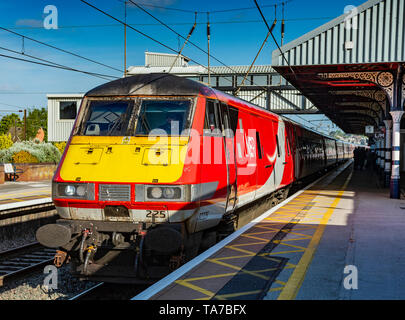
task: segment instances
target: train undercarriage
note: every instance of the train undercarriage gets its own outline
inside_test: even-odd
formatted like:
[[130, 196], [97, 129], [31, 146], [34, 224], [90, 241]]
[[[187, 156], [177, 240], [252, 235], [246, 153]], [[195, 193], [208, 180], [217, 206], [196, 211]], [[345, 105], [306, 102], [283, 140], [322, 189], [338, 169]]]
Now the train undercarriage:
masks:
[[283, 188], [252, 203], [246, 205], [229, 214], [225, 215], [219, 225], [213, 228], [194, 233], [188, 233], [184, 223], [168, 224], [91, 221], [59, 219], [56, 224], [44, 226], [48, 230], [43, 230], [42, 235], [47, 235], [48, 239], [41, 238], [41, 242], [54, 241], [51, 237], [58, 233], [59, 242], [64, 244], [59, 246], [53, 263], [59, 268], [66, 263], [70, 264], [72, 274], [83, 280], [88, 280], [121, 283], [153, 283], [176, 269], [230, 234], [243, 225], [269, 208], [284, 200], [288, 195], [289, 188]]

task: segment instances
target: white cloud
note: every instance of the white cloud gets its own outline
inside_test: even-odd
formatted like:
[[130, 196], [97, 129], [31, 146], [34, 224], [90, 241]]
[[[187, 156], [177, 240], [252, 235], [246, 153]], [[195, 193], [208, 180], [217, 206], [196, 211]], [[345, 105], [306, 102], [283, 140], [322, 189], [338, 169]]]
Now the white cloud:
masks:
[[15, 22], [16, 26], [20, 26], [35, 27], [43, 27], [43, 22], [42, 20], [34, 19], [20, 19]]
[[[176, 0], [144, 0], [136, 3], [140, 4], [138, 5], [145, 6], [150, 6], [149, 9], [154, 10], [154, 9], [165, 10], [164, 7], [168, 7], [176, 3], [178, 1]], [[135, 6], [135, 5], [130, 2], [127, 2], [128, 6], [136, 7]]]

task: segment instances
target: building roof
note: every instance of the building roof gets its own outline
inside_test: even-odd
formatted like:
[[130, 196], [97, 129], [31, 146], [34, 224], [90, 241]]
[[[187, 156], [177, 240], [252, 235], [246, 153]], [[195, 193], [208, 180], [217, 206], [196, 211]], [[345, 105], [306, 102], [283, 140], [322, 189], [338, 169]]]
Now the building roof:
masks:
[[60, 94], [48, 94], [46, 95], [48, 99], [68, 98], [83, 98], [84, 94], [85, 93], [70, 94], [62, 93]]
[[[287, 44], [280, 48], [289, 64], [293, 66], [304, 65], [368, 63], [405, 61], [405, 22], [404, 0], [369, 0], [351, 11], [340, 16]], [[287, 65], [281, 55], [279, 50], [274, 50], [272, 54], [272, 66], [278, 66]]]
[[[244, 65], [240, 66], [231, 66], [227, 67], [223, 66], [214, 66], [210, 67], [211, 73], [213, 75], [217, 74], [221, 75], [242, 74], [246, 74], [250, 67], [249, 65]], [[171, 73], [175, 74], [184, 75], [204, 75], [209, 73], [206, 67], [193, 65], [192, 66], [178, 67], [172, 67]], [[128, 68], [128, 74], [132, 75], [137, 74], [160, 73], [164, 73], [169, 71], [170, 66], [149, 67], [139, 66], [132, 66]], [[253, 66], [249, 74], [262, 74], [275, 73], [276, 71], [269, 65], [256, 65], [258, 66]]]
[[119, 96], [142, 95], [156, 95], [158, 91], [158, 95], [198, 95], [203, 90], [211, 90], [207, 87], [200, 83], [183, 77], [179, 77], [174, 75], [165, 73], [161, 74], [155, 73], [157, 74], [140, 74], [119, 79], [106, 83], [95, 88], [86, 93], [86, 96], [94, 97], [109, 96]]

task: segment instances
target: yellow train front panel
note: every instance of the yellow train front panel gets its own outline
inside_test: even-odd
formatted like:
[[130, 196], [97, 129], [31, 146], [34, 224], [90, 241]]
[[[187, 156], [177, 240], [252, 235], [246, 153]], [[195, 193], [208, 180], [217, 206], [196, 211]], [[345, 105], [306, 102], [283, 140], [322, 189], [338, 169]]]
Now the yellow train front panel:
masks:
[[173, 183], [181, 178], [183, 171], [189, 137], [157, 137], [156, 139], [145, 137], [116, 137], [74, 136], [69, 144], [67, 152], [60, 171], [60, 177], [65, 181], [84, 181], [125, 183]]

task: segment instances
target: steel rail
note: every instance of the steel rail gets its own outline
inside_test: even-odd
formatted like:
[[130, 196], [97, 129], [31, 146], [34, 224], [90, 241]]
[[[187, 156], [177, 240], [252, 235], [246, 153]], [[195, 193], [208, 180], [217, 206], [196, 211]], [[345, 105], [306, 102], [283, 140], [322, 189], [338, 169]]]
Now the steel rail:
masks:
[[37, 270], [42, 267], [49, 264], [53, 264], [53, 261], [55, 253], [54, 249], [45, 248], [36, 242], [25, 245], [5, 251], [0, 252], [0, 286], [3, 286], [5, 282], [13, 278], [18, 277]]

